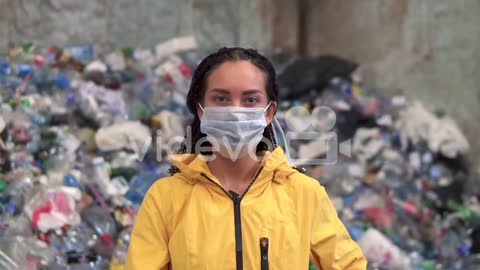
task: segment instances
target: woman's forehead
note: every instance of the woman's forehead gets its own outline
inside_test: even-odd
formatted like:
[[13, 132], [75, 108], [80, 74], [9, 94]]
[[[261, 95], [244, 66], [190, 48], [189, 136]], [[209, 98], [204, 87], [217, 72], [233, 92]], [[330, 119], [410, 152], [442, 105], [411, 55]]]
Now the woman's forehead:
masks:
[[266, 81], [264, 72], [254, 65], [249, 61], [239, 60], [241, 61], [231, 61], [223, 63], [214, 69], [210, 74], [207, 80], [207, 92], [213, 91], [216, 92], [242, 92], [249, 91], [250, 93], [259, 92], [265, 93], [265, 89]]

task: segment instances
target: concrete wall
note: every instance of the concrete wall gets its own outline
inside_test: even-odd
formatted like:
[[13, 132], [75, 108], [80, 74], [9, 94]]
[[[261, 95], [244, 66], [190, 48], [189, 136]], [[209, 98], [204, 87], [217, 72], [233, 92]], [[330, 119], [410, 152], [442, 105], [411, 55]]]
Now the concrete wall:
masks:
[[409, 96], [418, 98], [428, 104], [443, 108], [456, 119], [458, 119], [461, 127], [466, 133], [473, 147], [472, 154], [480, 168], [480, 142], [478, 138], [480, 129], [480, 0], [459, 0], [455, 1], [441, 0], [326, 0], [308, 0], [307, 18], [308, 38], [306, 47], [309, 55], [331, 53], [354, 59], [362, 63], [369, 84], [379, 87], [388, 93], [403, 92]]
[[173, 37], [194, 34], [201, 45], [206, 48], [230, 45], [250, 46], [265, 49], [270, 42], [264, 33], [265, 27], [263, 12], [266, 10], [265, 1], [249, 0], [236, 1], [232, 0], [81, 0], [44, 0], [40, 1], [22, 0], [0, 0], [0, 51], [5, 51], [9, 42], [34, 42], [40, 46], [90, 43], [98, 45], [100, 50], [107, 50], [113, 46], [121, 46], [152, 47], [158, 43]]

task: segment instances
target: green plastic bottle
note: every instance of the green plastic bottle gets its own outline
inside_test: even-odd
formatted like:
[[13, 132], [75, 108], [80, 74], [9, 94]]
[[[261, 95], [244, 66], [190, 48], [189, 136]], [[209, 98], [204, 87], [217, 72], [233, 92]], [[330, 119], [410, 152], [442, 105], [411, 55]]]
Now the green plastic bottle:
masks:
[[5, 191], [8, 185], [8, 183], [4, 181], [3, 180], [2, 175], [0, 175], [0, 192], [1, 192]]

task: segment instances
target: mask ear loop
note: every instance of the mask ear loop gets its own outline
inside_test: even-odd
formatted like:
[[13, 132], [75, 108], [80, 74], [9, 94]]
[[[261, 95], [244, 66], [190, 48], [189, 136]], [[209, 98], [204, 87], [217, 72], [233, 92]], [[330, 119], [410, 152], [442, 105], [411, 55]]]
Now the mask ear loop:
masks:
[[[290, 149], [286, 140], [286, 137], [284, 132], [276, 116], [273, 117], [274, 121], [278, 128], [280, 133], [282, 136], [283, 141], [285, 149], [285, 153], [287, 157], [288, 161], [290, 158]], [[276, 137], [276, 135], [275, 130], [274, 128], [274, 133]], [[277, 140], [278, 142], [278, 139]]]
[[268, 110], [268, 109], [270, 106], [272, 102], [271, 100], [266, 107], [265, 106], [264, 113]]
[[203, 113], [204, 111], [204, 109], [200, 103], [198, 103], [199, 106], [202, 111]]

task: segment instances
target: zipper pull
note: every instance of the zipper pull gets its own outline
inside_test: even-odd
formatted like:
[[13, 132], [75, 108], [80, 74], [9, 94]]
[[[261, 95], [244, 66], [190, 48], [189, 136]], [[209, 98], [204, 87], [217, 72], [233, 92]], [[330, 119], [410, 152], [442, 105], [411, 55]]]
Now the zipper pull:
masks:
[[240, 198], [239, 194], [238, 194], [235, 192], [230, 190], [229, 193], [234, 202], [235, 203], [239, 203], [241, 198]]
[[269, 240], [267, 237], [264, 237], [260, 238], [260, 245], [261, 263], [261, 270], [267, 270], [269, 269], [268, 254]]

